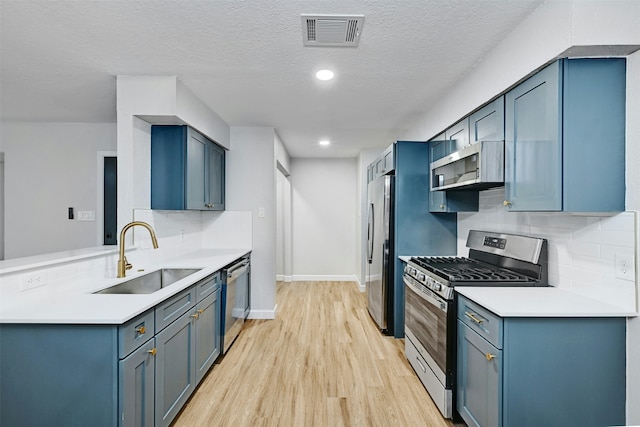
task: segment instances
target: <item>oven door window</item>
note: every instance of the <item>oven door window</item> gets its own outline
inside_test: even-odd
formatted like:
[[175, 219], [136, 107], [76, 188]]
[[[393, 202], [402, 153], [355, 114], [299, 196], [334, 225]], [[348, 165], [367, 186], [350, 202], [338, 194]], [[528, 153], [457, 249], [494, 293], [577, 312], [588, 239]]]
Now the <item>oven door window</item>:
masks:
[[407, 280], [413, 282], [413, 279], [405, 277], [405, 324], [412, 332], [443, 372], [447, 372], [446, 367], [447, 345], [447, 302], [434, 293], [419, 284], [408, 284]]

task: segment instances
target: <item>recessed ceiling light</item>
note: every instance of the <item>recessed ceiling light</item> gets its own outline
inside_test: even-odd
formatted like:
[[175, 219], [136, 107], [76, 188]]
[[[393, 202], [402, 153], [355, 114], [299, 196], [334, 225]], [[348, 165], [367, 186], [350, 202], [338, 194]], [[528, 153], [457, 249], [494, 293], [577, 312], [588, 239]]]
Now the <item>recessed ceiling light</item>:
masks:
[[320, 142], [319, 140], [319, 145], [323, 146], [327, 146], [330, 145], [330, 141], [328, 140], [321, 140]]
[[320, 80], [330, 80], [334, 77], [334, 73], [330, 70], [321, 70], [316, 73], [316, 77]]

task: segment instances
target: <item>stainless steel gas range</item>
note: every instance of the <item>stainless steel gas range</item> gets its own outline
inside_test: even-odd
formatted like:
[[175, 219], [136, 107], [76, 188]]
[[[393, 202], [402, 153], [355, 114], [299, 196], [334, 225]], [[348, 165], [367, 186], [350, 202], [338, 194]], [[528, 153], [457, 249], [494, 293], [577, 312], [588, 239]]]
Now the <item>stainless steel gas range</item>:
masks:
[[456, 356], [456, 307], [455, 286], [547, 286], [547, 243], [545, 239], [510, 234], [470, 230], [466, 245], [469, 249], [469, 257], [411, 257], [404, 269], [403, 280], [405, 287], [405, 355], [445, 418], [452, 418], [455, 406]]

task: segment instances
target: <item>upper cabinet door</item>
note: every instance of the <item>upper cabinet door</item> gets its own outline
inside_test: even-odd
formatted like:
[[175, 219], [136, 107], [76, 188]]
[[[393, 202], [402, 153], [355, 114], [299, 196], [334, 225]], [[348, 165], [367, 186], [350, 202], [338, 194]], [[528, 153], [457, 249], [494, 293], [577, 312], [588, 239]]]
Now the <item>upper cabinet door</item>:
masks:
[[447, 148], [448, 152], [447, 154], [457, 151], [466, 146], [469, 145], [469, 117], [467, 117], [455, 124], [445, 131], [445, 139], [450, 142]]
[[505, 95], [505, 204], [512, 211], [558, 211], [562, 209], [562, 150], [561, 137], [562, 110], [561, 71], [559, 60], [528, 79]]
[[469, 133], [470, 143], [473, 144], [482, 141], [500, 141], [504, 140], [504, 96], [499, 97], [471, 115], [469, 119], [470, 132]]
[[225, 210], [225, 150], [212, 142], [208, 142], [207, 162], [209, 166], [207, 170], [208, 176], [206, 182], [208, 186], [208, 199], [207, 208], [214, 210]]
[[207, 173], [207, 166], [206, 157], [208, 141], [201, 135], [188, 127], [187, 148], [186, 190], [187, 197], [186, 200], [186, 209], [199, 210], [207, 208], [208, 196], [205, 191], [205, 177]]

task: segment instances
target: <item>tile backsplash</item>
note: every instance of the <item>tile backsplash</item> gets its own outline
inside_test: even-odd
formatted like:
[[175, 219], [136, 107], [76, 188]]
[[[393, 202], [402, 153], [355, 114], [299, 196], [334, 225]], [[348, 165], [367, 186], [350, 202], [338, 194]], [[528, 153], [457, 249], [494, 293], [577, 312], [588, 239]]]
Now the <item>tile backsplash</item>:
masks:
[[458, 214], [458, 254], [467, 256], [466, 239], [470, 229], [512, 233], [544, 238], [548, 239], [549, 270], [549, 284], [558, 287], [631, 309], [636, 311], [637, 285], [634, 280], [626, 280], [616, 276], [616, 257], [624, 257], [631, 260], [631, 267], [635, 270], [635, 258], [637, 241], [636, 212], [625, 212], [612, 215], [539, 212], [508, 212], [502, 204], [504, 197], [504, 187], [480, 192], [480, 212]]

